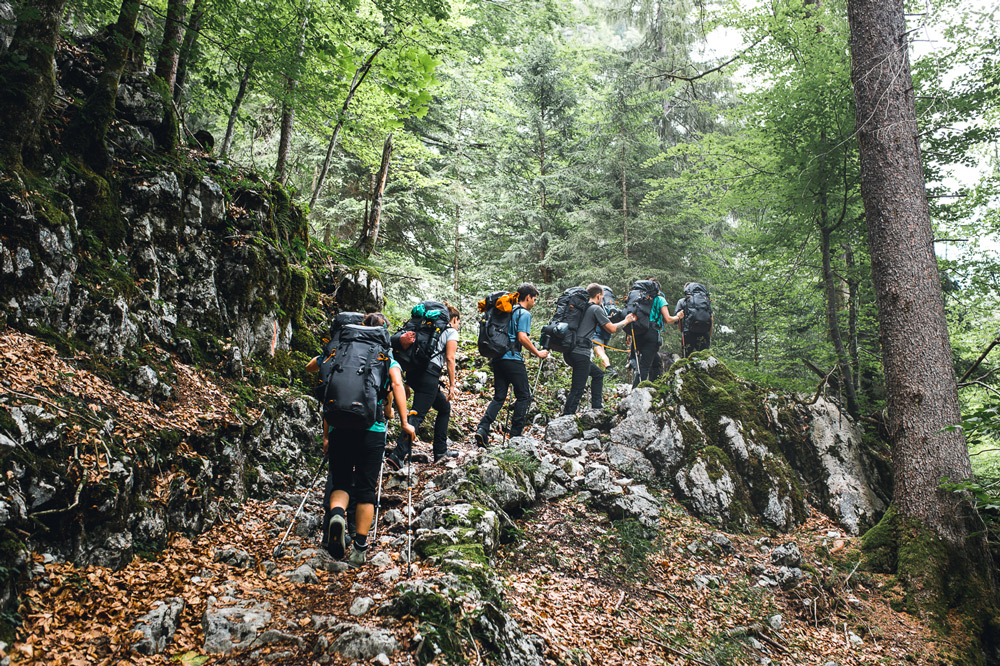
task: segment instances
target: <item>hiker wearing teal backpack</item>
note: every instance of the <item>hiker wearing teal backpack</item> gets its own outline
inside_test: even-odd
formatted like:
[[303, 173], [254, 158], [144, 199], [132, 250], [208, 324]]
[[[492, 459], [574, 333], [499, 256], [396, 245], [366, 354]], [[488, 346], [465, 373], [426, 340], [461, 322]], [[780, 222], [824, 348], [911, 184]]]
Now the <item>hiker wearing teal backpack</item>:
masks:
[[684, 297], [677, 302], [676, 311], [683, 314], [683, 320], [678, 325], [681, 335], [684, 358], [694, 352], [709, 349], [714, 325], [714, 317], [711, 304], [711, 299], [707, 288], [699, 283], [689, 282], [684, 285]]
[[683, 311], [679, 311], [676, 316], [671, 316], [664, 296], [657, 281], [653, 279], [636, 281], [630, 290], [626, 305], [626, 313], [634, 315], [635, 319], [629, 327], [632, 348], [638, 357], [638, 372], [633, 382], [633, 387], [646, 380], [653, 381], [660, 376], [661, 372], [658, 356], [661, 341], [660, 334], [665, 324], [675, 324], [684, 317]]
[[[437, 412], [434, 425], [433, 452], [434, 462], [457, 456], [456, 452], [447, 449], [451, 403], [456, 391], [456, 356], [461, 320], [461, 313], [450, 304], [425, 301], [411, 311], [412, 319], [423, 320], [413, 325], [404, 325], [403, 330], [392, 337], [394, 352], [405, 368], [405, 383], [413, 391], [412, 408], [408, 421], [415, 429], [419, 428], [428, 411], [432, 408]], [[411, 453], [411, 440], [405, 433], [401, 433], [394, 449], [386, 458], [386, 464], [395, 469], [400, 469]], [[446, 369], [448, 377], [448, 394], [441, 391], [440, 380]], [[426, 352], [418, 353], [423, 343], [429, 348]]]

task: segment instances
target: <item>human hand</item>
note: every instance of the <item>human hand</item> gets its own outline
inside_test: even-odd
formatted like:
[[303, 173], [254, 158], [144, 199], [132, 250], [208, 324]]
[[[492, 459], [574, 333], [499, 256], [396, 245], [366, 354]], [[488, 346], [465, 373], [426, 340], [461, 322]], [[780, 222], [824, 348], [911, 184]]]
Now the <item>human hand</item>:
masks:
[[537, 356], [541, 359], [546, 359], [549, 355], [549, 350], [544, 349], [540, 350], [539, 349]]
[[447, 395], [447, 399], [449, 402], [453, 400], [455, 395], [456, 390], [454, 386], [450, 386]]
[[414, 331], [407, 331], [400, 336], [399, 340], [401, 345], [403, 349], [408, 349], [415, 341], [416, 335]]
[[631, 323], [637, 320], [637, 318], [634, 313], [629, 313], [626, 317], [625, 322], [627, 323]]
[[415, 428], [408, 423], [404, 423], [402, 427], [403, 432], [409, 437], [411, 442], [415, 442], [417, 438], [417, 434]]
[[676, 315], [678, 319], [683, 319], [685, 315], [685, 314], [684, 310], [680, 310]]
[[323, 447], [324, 457], [326, 457], [328, 453], [329, 442], [328, 433], [324, 431], [323, 442]]

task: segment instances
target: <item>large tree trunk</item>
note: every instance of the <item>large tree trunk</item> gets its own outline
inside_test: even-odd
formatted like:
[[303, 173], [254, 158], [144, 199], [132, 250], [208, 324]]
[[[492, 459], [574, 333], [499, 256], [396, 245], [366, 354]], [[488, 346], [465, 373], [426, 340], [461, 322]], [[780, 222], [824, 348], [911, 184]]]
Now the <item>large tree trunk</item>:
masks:
[[231, 149], [232, 142], [238, 113], [244, 99], [252, 73], [255, 62], [255, 58], [251, 57], [244, 70], [240, 83], [237, 94], [232, 105], [228, 120], [226, 133], [219, 154], [221, 158], [226, 157]]
[[165, 82], [167, 91], [172, 97], [177, 74], [179, 58], [184, 36], [184, 25], [187, 8], [187, 0], [168, 0], [167, 13], [162, 42], [159, 51], [154, 74], [159, 77]]
[[178, 61], [176, 77], [174, 88], [174, 101], [179, 104], [182, 100], [188, 69], [194, 55], [194, 51], [204, 14], [204, 0], [195, 0], [185, 34]]
[[134, 35], [140, 4], [137, 0], [123, 0], [117, 22], [111, 31], [105, 50], [104, 67], [98, 79], [97, 85], [72, 123], [68, 131], [70, 148], [76, 152], [98, 171], [103, 172], [108, 169], [108, 156], [105, 140], [109, 127], [115, 116], [115, 107], [120, 79]]
[[[909, 606], [934, 615], [941, 623], [953, 619], [987, 639], [996, 637], [993, 568], [981, 534], [971, 533], [982, 527], [967, 497], [942, 490], [941, 479], [964, 480], [973, 476], [963, 433], [954, 427], [961, 418], [923, 175], [902, 0], [849, 0], [848, 7], [862, 189], [878, 311], [888, 398], [888, 423], [895, 474], [893, 506], [879, 525], [865, 536], [865, 544], [874, 561], [895, 570], [907, 593]], [[963, 663], [982, 663], [984, 653], [960, 640]]]
[[22, 153], [36, 143], [41, 115], [51, 99], [55, 88], [53, 65], [55, 45], [61, 23], [65, 0], [35, 0], [22, 4], [18, 12], [16, 30], [9, 48], [0, 59], [0, 159], [7, 168], [19, 169], [23, 164]]
[[381, 165], [373, 184], [372, 204], [355, 247], [365, 257], [369, 257], [373, 252], [378, 239], [380, 228], [380, 217], [382, 209], [383, 198], [392, 150], [393, 150], [391, 133], [386, 139], [384, 144]]

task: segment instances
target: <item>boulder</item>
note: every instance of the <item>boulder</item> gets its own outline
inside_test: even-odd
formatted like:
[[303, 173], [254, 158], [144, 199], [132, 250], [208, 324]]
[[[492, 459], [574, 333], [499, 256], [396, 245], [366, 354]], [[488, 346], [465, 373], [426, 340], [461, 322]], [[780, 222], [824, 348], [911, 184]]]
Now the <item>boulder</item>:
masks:
[[172, 640], [179, 625], [179, 618], [185, 607], [185, 600], [180, 597], [173, 597], [163, 601], [156, 602], [151, 610], [140, 618], [134, 628], [135, 632], [141, 633], [142, 638], [133, 645], [131, 649], [146, 655], [151, 655], [163, 652]]
[[271, 613], [267, 602], [245, 601], [238, 601], [232, 606], [220, 607], [217, 598], [212, 596], [207, 599], [207, 606], [203, 616], [202, 625], [204, 633], [204, 652], [212, 654], [225, 654], [247, 645], [249, 640], [256, 637], [257, 633], [271, 621]]
[[566, 415], [551, 420], [547, 425], [545, 431], [545, 440], [550, 443], [554, 444], [568, 441], [578, 437], [580, 433], [580, 429], [575, 415]]
[[330, 645], [330, 651], [338, 654], [347, 659], [370, 660], [381, 654], [391, 655], [399, 649], [399, 644], [393, 635], [386, 630], [369, 628], [356, 624], [342, 623], [331, 627], [330, 636], [337, 636]]

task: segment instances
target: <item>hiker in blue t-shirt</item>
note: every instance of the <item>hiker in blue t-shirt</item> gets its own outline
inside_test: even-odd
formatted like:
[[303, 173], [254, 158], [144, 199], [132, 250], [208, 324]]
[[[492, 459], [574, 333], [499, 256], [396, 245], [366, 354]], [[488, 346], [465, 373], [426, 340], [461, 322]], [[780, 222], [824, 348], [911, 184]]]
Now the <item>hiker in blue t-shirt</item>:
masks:
[[509, 435], [513, 437], [520, 436], [524, 430], [527, 413], [530, 406], [532, 397], [530, 383], [521, 350], [526, 349], [533, 355], [541, 359], [547, 358], [549, 351], [537, 349], [530, 340], [531, 318], [530, 310], [534, 307], [540, 292], [531, 283], [524, 283], [518, 289], [518, 303], [512, 312], [511, 324], [507, 334], [512, 348], [500, 358], [490, 362], [494, 375], [494, 395], [476, 429], [475, 440], [479, 445], [486, 446], [489, 440], [489, 432], [506, 400], [509, 389], [513, 387], [515, 399], [513, 407]]

